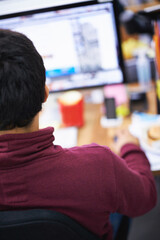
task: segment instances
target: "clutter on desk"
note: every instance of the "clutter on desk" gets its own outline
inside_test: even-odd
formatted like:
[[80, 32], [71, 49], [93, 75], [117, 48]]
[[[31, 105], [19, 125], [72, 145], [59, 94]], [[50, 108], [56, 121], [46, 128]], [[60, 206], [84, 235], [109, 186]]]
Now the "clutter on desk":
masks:
[[128, 97], [125, 85], [123, 84], [118, 84], [116, 85], [108, 85], [104, 87], [104, 112], [100, 122], [102, 127], [106, 128], [109, 127], [115, 127], [121, 125], [123, 120], [123, 117], [128, 116], [130, 112], [129, 109], [128, 101]]
[[83, 126], [84, 122], [83, 111], [84, 103], [82, 94], [78, 91], [69, 91], [64, 93], [58, 98], [59, 108], [61, 116], [62, 125], [66, 127], [71, 126], [75, 126], [79, 127]]
[[[112, 102], [112, 106], [111, 107], [108, 103], [108, 108], [111, 108], [115, 107], [116, 115], [116, 117], [123, 117], [128, 116], [130, 112], [129, 109], [129, 101], [128, 94], [126, 88], [127, 87], [123, 84], [118, 84], [116, 85], [108, 85], [104, 87], [104, 102], [106, 111], [106, 117], [108, 118], [112, 118], [107, 116], [107, 101], [108, 101]], [[115, 106], [113, 106], [113, 102], [114, 100], [115, 102]], [[108, 112], [111, 111], [110, 109], [108, 109]], [[106, 102], [105, 98], [106, 99], [108, 99]], [[115, 99], [113, 100], [109, 100], [110, 99]], [[113, 111], [113, 108], [112, 110]]]
[[140, 49], [137, 49], [135, 53], [137, 59], [136, 62], [137, 79], [142, 89], [149, 90], [151, 85], [151, 67], [149, 57], [147, 55], [147, 50], [144, 48]]
[[148, 107], [147, 97], [146, 96], [146, 92], [140, 91], [134, 91], [129, 93], [130, 105], [130, 111], [132, 112], [137, 111], [142, 112], [147, 111]]
[[141, 138], [142, 134], [142, 131], [144, 127], [145, 129], [149, 127], [154, 124], [160, 124], [160, 115], [154, 114], [150, 114], [142, 112], [137, 112], [139, 111], [132, 113], [131, 118], [131, 124], [129, 128], [131, 132], [135, 137], [140, 138]]
[[160, 115], [150, 114], [145, 113], [141, 112], [134, 112], [132, 115], [131, 120], [131, 124], [129, 127], [131, 134], [138, 138], [140, 143], [141, 148], [143, 149], [150, 162], [151, 166], [151, 169], [154, 171], [160, 168]]
[[[122, 41], [122, 49], [124, 61], [125, 72], [126, 78], [128, 83], [139, 82], [142, 86], [142, 88], [149, 88], [150, 79], [155, 80], [155, 54], [154, 43], [151, 36], [149, 36], [145, 34], [141, 34], [133, 37], [129, 36], [127, 40]], [[145, 83], [147, 82], [149, 84], [144, 85], [144, 81]]]
[[106, 118], [108, 117], [102, 116], [100, 122], [100, 123], [103, 128], [116, 127], [120, 126], [122, 124], [123, 120], [123, 118], [121, 117], [119, 117], [111, 119]]
[[116, 111], [115, 99], [114, 97], [110, 98], [112, 97], [108, 98], [105, 98], [104, 100], [105, 112], [106, 118], [111, 119], [115, 119], [117, 118]]
[[135, 50], [139, 49], [143, 49], [143, 48], [147, 49], [147, 53], [149, 56], [150, 57], [154, 57], [155, 55], [155, 54], [154, 50], [149, 46], [150, 45], [145, 42], [147, 41], [143, 41], [140, 39], [136, 39], [132, 37], [130, 37], [130, 38], [122, 42], [122, 46], [123, 56], [126, 61], [126, 59], [130, 59], [134, 58], [135, 52]]
[[82, 91], [83, 93], [84, 101], [85, 103], [98, 104], [102, 104], [104, 99], [103, 91], [102, 88], [95, 88], [95, 89], [93, 88], [92, 90], [88, 89], [86, 89]]

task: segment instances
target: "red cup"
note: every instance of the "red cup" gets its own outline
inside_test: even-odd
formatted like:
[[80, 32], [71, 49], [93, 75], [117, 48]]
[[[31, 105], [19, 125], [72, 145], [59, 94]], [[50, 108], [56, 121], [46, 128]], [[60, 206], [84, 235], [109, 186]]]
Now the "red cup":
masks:
[[81, 93], [77, 91], [69, 91], [60, 96], [60, 98], [58, 99], [61, 116], [62, 124], [67, 127], [70, 126], [75, 126], [79, 127], [83, 126], [84, 122], [83, 113], [83, 98]]

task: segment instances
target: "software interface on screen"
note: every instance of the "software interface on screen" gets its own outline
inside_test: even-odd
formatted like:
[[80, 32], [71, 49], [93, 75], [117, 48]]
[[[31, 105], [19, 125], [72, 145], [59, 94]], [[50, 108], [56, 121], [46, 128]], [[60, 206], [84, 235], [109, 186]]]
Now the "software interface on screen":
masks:
[[97, 4], [77, 7], [59, 10], [40, 13], [33, 13], [29, 15], [9, 18], [0, 20], [0, 28], [8, 28], [23, 33], [30, 38], [41, 55], [43, 59], [46, 70], [47, 85], [49, 86], [50, 91], [59, 91], [69, 89], [90, 87], [123, 82], [123, 76], [119, 61], [119, 45], [112, 2]]

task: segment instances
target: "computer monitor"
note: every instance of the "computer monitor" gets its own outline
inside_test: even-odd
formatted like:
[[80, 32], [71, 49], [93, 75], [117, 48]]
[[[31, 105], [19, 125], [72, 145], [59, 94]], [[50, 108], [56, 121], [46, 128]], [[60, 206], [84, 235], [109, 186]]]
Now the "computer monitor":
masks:
[[0, 16], [0, 28], [9, 29], [23, 33], [31, 39], [43, 59], [46, 70], [46, 76], [47, 82], [50, 92], [54, 92], [75, 89], [103, 86], [109, 84], [124, 83], [124, 77], [123, 62], [115, 12], [115, 5], [113, 1], [95, 1], [90, 0], [63, 5], [40, 9], [3, 15]]

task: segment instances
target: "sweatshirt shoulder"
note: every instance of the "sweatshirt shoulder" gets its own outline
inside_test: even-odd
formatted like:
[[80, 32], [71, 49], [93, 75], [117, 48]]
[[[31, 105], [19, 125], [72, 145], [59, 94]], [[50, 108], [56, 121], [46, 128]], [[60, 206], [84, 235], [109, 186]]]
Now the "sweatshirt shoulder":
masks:
[[111, 152], [111, 149], [110, 151], [109, 147], [101, 145], [94, 143], [90, 144], [89, 144], [76, 147], [70, 148], [69, 151], [82, 152], [92, 154], [98, 154], [98, 155], [102, 153], [102, 154], [106, 154]]
[[[113, 155], [114, 155], [110, 149], [106, 146], [95, 144], [97, 143], [91, 143], [93, 144], [89, 144], [81, 146], [71, 148], [67, 149], [66, 150], [66, 154], [71, 157], [72, 155], [72, 157], [81, 161], [84, 161], [85, 159], [85, 163], [87, 161], [96, 163], [96, 161], [99, 165], [100, 163], [106, 165], [106, 163], [112, 162], [113, 159]], [[112, 164], [114, 163], [110, 163]]]

